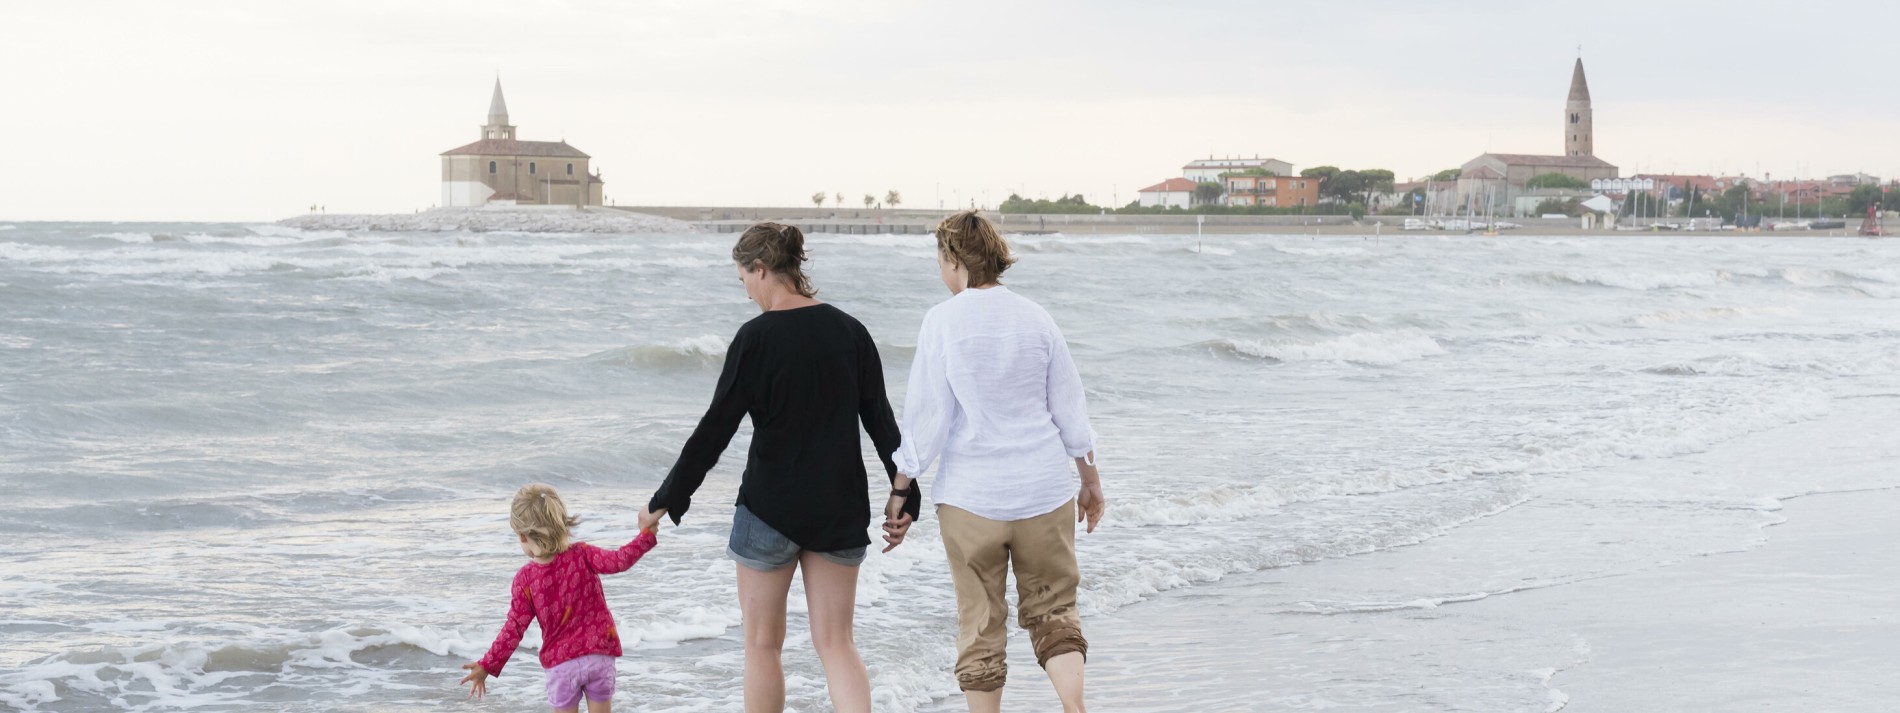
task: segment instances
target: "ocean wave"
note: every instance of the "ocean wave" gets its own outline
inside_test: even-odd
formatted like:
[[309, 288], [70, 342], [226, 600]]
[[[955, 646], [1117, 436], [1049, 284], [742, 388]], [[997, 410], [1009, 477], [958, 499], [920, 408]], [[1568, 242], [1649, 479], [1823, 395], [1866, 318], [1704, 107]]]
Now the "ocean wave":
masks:
[[1203, 254], [1227, 257], [1235, 256], [1238, 252], [1231, 248], [1212, 246], [1196, 245], [1198, 246], [1183, 246], [1176, 251], [1197, 254]]
[[862, 245], [877, 247], [915, 247], [920, 245], [934, 246], [934, 237], [930, 235], [888, 234], [860, 234], [814, 233], [807, 237], [807, 245], [837, 245], [841, 244]]
[[1391, 365], [1432, 356], [1445, 355], [1447, 351], [1433, 338], [1419, 330], [1400, 330], [1389, 332], [1357, 333], [1313, 343], [1275, 342], [1241, 339], [1222, 339], [1208, 343], [1218, 351], [1240, 356], [1267, 359], [1279, 362], [1311, 362], [1320, 361], [1347, 362], [1370, 365]]
[[1631, 322], [1641, 326], [1651, 327], [1686, 322], [1699, 322], [1738, 319], [1763, 316], [1787, 316], [1797, 313], [1793, 308], [1775, 306], [1767, 307], [1717, 307], [1689, 310], [1665, 310], [1641, 315], [1631, 318]]
[[1697, 287], [1708, 287], [1730, 279], [1730, 273], [1717, 271], [1703, 272], [1656, 272], [1599, 270], [1595, 271], [1568, 271], [1535, 273], [1529, 277], [1532, 281], [1550, 284], [1607, 287], [1620, 289], [1642, 291]]
[[1365, 255], [1369, 252], [1365, 248], [1351, 247], [1295, 247], [1276, 244], [1269, 245], [1274, 251], [1289, 255], [1313, 257], [1341, 257]]
[[10, 224], [0, 224], [0, 231], [6, 231], [13, 230], [17, 229], [17, 226]]
[[149, 243], [154, 242], [155, 238], [154, 234], [141, 232], [109, 232], [93, 234], [89, 237], [108, 239], [126, 243]]
[[630, 346], [589, 355], [586, 359], [598, 363], [645, 368], [666, 369], [705, 367], [717, 367], [723, 363], [730, 343], [724, 338], [710, 334], [703, 334], [699, 336], [679, 339], [664, 343]]
[[76, 250], [60, 247], [0, 242], [0, 258], [19, 259], [32, 270], [52, 274], [85, 274], [111, 276], [196, 275], [227, 275], [283, 270], [303, 270], [321, 274], [382, 280], [379, 271], [420, 270], [449, 270], [488, 267], [567, 267], [588, 270], [638, 271], [656, 268], [689, 269], [729, 266], [730, 261], [674, 255], [657, 257], [632, 257], [600, 250], [592, 245], [488, 246], [403, 245], [390, 243], [353, 243], [315, 251], [282, 249], [226, 250], [130, 247], [107, 250]]

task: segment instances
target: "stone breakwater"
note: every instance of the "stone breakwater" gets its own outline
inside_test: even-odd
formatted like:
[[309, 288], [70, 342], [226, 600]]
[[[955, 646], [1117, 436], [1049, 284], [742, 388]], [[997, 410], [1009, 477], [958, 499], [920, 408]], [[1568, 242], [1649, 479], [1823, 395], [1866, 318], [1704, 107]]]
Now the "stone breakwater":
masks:
[[279, 225], [306, 230], [328, 230], [394, 232], [487, 232], [504, 231], [538, 233], [686, 233], [697, 230], [692, 224], [675, 219], [608, 208], [578, 209], [498, 209], [438, 208], [411, 214], [310, 214], [277, 221]]

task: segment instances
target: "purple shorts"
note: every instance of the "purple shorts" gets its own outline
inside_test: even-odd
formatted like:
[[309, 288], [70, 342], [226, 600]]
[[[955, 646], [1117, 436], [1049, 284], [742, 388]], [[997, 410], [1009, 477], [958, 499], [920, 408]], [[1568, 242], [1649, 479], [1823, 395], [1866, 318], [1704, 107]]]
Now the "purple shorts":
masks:
[[599, 654], [594, 654], [571, 659], [546, 670], [546, 689], [549, 703], [553, 708], [560, 709], [577, 707], [584, 692], [586, 699], [592, 702], [608, 702], [615, 692], [615, 657]]

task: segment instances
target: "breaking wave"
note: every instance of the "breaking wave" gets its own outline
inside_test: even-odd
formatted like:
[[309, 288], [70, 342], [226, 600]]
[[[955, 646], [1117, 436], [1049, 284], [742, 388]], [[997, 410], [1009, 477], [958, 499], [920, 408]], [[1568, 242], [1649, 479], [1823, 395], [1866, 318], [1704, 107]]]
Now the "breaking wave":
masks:
[[1358, 333], [1311, 343], [1238, 339], [1223, 339], [1208, 343], [1218, 352], [1239, 356], [1273, 360], [1279, 362], [1345, 362], [1384, 366], [1445, 354], [1446, 350], [1432, 337], [1418, 330], [1403, 330], [1391, 332]]

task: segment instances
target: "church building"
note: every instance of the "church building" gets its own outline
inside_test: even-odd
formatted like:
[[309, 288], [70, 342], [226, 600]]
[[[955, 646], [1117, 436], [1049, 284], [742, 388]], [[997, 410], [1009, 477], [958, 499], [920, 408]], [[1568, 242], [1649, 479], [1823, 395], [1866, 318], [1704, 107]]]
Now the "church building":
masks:
[[1566, 150], [1560, 155], [1541, 155], [1485, 153], [1462, 165], [1458, 188], [1462, 203], [1482, 211], [1487, 203], [1495, 213], [1510, 214], [1517, 197], [1527, 194], [1526, 183], [1535, 176], [1554, 173], [1570, 176], [1586, 183], [1592, 180], [1618, 177], [1618, 167], [1594, 156], [1592, 105], [1583, 65], [1580, 57], [1575, 63], [1563, 119], [1563, 144]]
[[589, 169], [590, 156], [563, 141], [553, 142], [516, 140], [516, 127], [510, 124], [501, 86], [496, 80], [486, 123], [482, 128], [480, 140], [442, 153], [442, 205], [449, 207], [475, 207], [487, 205], [602, 205], [604, 181]]

